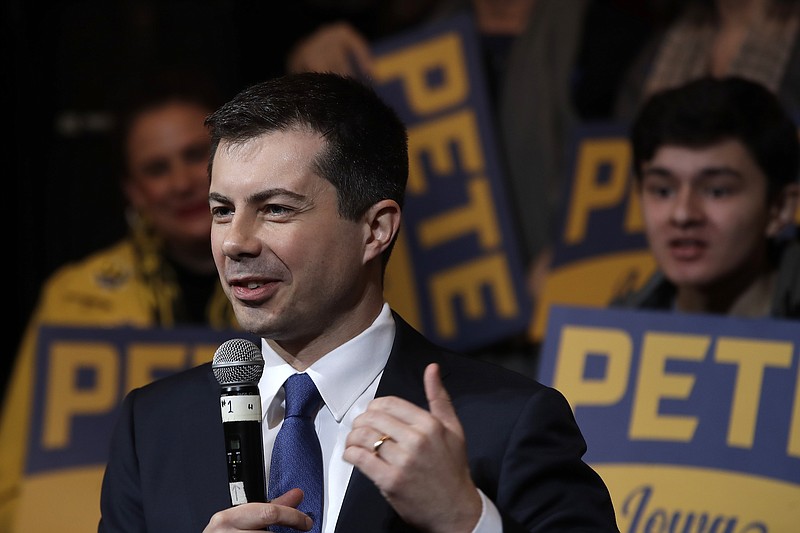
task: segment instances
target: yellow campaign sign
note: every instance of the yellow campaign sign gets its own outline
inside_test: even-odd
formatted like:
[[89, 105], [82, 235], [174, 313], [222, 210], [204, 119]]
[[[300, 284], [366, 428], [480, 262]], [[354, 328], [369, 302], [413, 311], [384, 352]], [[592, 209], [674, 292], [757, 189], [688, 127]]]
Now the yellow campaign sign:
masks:
[[578, 305], [604, 307], [620, 292], [640, 287], [654, 271], [655, 265], [644, 238], [641, 210], [631, 174], [631, 148], [622, 125], [609, 123], [579, 128], [575, 133], [569, 150], [571, 165], [570, 179], [564, 185], [562, 207], [558, 216], [558, 229], [553, 247], [553, 261], [529, 327], [529, 335], [534, 341], [541, 342], [547, 325], [549, 310], [554, 305]]
[[405, 201], [403, 229], [386, 272], [386, 299], [409, 322], [437, 343], [457, 350], [475, 349], [526, 330], [532, 313], [532, 303], [526, 289], [516, 230], [510, 212], [494, 137], [494, 123], [483, 76], [476, 29], [471, 17], [460, 16], [383, 41], [374, 47], [375, 62], [371, 82], [407, 125], [409, 138], [409, 178]]
[[192, 327], [170, 329], [42, 327], [39, 333], [31, 394], [32, 409], [25, 458], [24, 474], [15, 515], [15, 531], [38, 531], [63, 530], [66, 523], [71, 531], [96, 531], [100, 515], [99, 504], [100, 491], [111, 435], [120, 403], [127, 392], [161, 377], [211, 361], [216, 350], [221, 343], [232, 338], [251, 337], [242, 331], [216, 330]]
[[[604, 464], [594, 466], [611, 491], [619, 527], [623, 533], [666, 531], [684, 532], [779, 533], [794, 531], [797, 527], [797, 510], [800, 503], [800, 488], [795, 484], [771, 479], [707, 469], [657, 465], [622, 465]], [[656, 479], [647, 483], [641, 480]]]
[[659, 531], [780, 532], [795, 530], [800, 506], [800, 337], [796, 320], [752, 319], [649, 311], [553, 306], [540, 359], [540, 379], [564, 393], [588, 444], [585, 460], [596, 469], [609, 487], [622, 533]]
[[604, 254], [566, 264], [554, 269], [548, 276], [537, 310], [532, 329], [532, 338], [542, 341], [547, 324], [548, 310], [554, 305], [569, 305], [605, 307], [616, 295], [641, 286], [655, 271], [656, 264], [648, 249], [635, 250]]

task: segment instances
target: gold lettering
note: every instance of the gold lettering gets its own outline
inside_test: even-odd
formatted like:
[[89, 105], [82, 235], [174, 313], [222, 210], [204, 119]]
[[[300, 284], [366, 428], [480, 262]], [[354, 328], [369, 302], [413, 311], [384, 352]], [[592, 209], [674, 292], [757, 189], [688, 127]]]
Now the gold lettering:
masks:
[[[565, 326], [561, 331], [554, 380], [554, 386], [563, 393], [574, 410], [579, 405], [613, 405], [621, 400], [627, 388], [632, 358], [632, 341], [625, 330], [577, 326]], [[606, 361], [606, 371], [603, 378], [585, 378], [586, 363], [590, 354], [604, 357]]]
[[427, 122], [409, 129], [409, 171], [408, 190], [409, 194], [420, 195], [425, 193], [428, 187], [426, 176], [421, 160], [423, 153], [427, 153], [434, 172], [441, 175], [452, 175], [457, 171], [452, 151], [453, 146], [459, 147], [459, 158], [465, 171], [470, 174], [483, 170], [485, 164], [475, 114], [469, 110], [462, 110], [438, 119]]
[[760, 401], [765, 367], [789, 368], [792, 361], [792, 344], [788, 342], [767, 341], [727, 338], [719, 338], [714, 360], [737, 365], [736, 382], [734, 389], [727, 439], [728, 445], [746, 448], [752, 447], [755, 433], [758, 410]]
[[481, 297], [481, 289], [487, 286], [495, 297], [496, 308], [499, 315], [505, 317], [513, 317], [519, 310], [506, 257], [498, 253], [472, 261], [431, 277], [431, 290], [436, 329], [442, 338], [453, 338], [457, 332], [455, 315], [452, 309], [452, 301], [459, 296], [463, 298], [465, 314], [471, 319], [477, 319], [487, 312]]
[[678, 334], [646, 333], [643, 340], [641, 359], [629, 432], [631, 439], [660, 439], [668, 441], [690, 441], [699, 422], [696, 417], [659, 414], [659, 401], [664, 398], [683, 399], [688, 398], [695, 383], [695, 376], [683, 376], [667, 373], [665, 364], [670, 358], [691, 361], [702, 361], [710, 343], [709, 336]]
[[488, 180], [483, 177], [470, 179], [467, 187], [468, 201], [466, 205], [427, 219], [418, 225], [419, 239], [420, 243], [427, 248], [431, 248], [464, 235], [474, 232], [478, 237], [478, 241], [481, 247], [486, 250], [495, 248], [501, 244], [501, 236]]
[[[117, 392], [119, 384], [119, 355], [113, 345], [105, 343], [88, 343], [63, 341], [52, 343], [49, 358], [49, 380], [46, 391], [44, 426], [41, 445], [45, 448], [67, 448], [70, 439], [72, 418], [79, 415], [98, 414], [111, 411], [117, 404]], [[78, 387], [79, 372], [91, 374], [92, 387]]]
[[[576, 174], [573, 193], [570, 202], [565, 230], [565, 240], [572, 245], [585, 239], [590, 212], [596, 209], [612, 207], [622, 201], [629, 181], [630, 145], [626, 139], [585, 140], [579, 148], [577, 156]], [[598, 183], [598, 169], [605, 165], [611, 165], [610, 177], [606, 183]]]

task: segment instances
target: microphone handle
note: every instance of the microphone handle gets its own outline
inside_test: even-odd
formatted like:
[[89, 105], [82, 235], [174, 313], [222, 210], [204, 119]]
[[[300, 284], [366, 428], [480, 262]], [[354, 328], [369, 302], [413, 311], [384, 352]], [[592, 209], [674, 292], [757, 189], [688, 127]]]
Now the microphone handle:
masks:
[[260, 395], [256, 384], [223, 386], [220, 399], [223, 424], [230, 495], [233, 506], [249, 502], [267, 502], [262, 431], [262, 423]]

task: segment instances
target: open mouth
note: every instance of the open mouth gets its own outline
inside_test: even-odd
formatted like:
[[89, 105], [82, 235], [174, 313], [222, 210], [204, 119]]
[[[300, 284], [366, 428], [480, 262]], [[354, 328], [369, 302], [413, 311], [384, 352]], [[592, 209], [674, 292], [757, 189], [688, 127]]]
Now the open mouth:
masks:
[[698, 239], [688, 238], [671, 239], [668, 244], [670, 251], [675, 258], [682, 260], [690, 260], [698, 258], [704, 252], [707, 247], [706, 242]]

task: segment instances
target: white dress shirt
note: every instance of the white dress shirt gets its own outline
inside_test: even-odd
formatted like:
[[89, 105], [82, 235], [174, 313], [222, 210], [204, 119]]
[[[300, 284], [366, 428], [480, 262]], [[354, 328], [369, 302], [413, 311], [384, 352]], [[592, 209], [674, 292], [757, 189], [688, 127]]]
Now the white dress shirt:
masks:
[[[315, 420], [315, 425], [322, 451], [325, 482], [323, 533], [333, 533], [351, 474], [354, 466], [343, 459], [346, 439], [355, 417], [364, 412], [375, 394], [394, 341], [395, 325], [388, 303], [384, 305], [380, 313], [373, 323], [359, 335], [325, 355], [306, 370], [319, 391], [324, 403]], [[259, 385], [264, 420], [262, 424], [266, 473], [268, 479], [274, 441], [283, 421], [285, 396], [282, 386], [288, 377], [298, 372], [287, 363], [262, 339], [262, 352], [265, 362], [264, 370]], [[500, 517], [495, 505], [479, 490], [483, 505], [482, 516], [472, 533], [495, 533], [503, 531]]]

